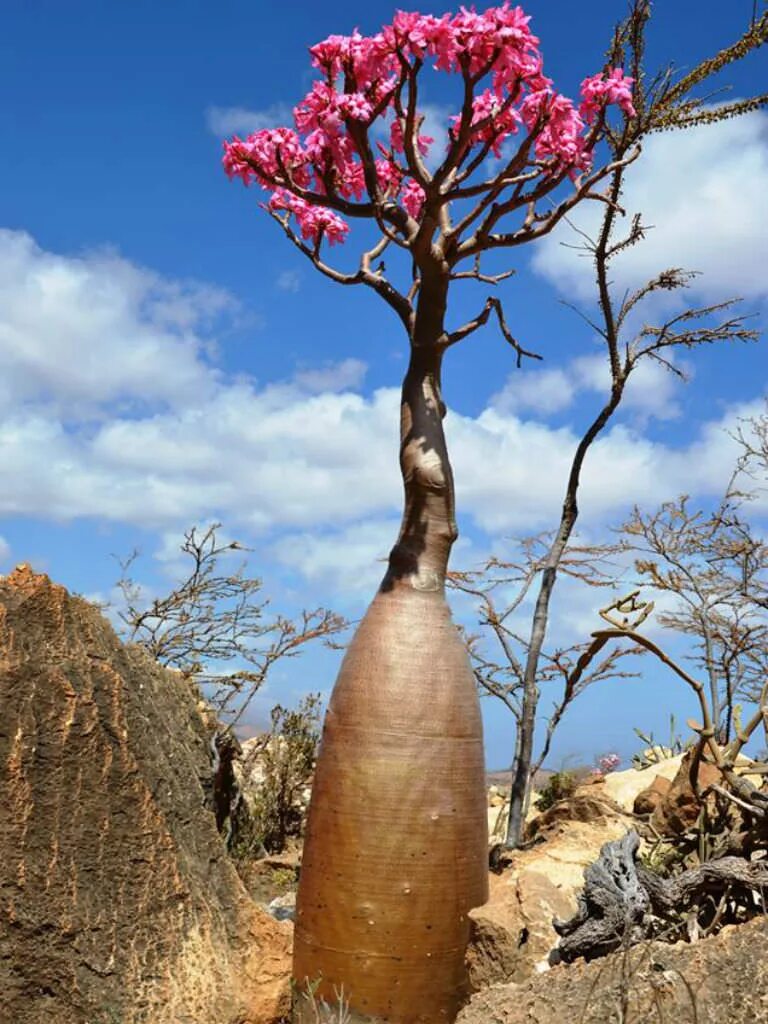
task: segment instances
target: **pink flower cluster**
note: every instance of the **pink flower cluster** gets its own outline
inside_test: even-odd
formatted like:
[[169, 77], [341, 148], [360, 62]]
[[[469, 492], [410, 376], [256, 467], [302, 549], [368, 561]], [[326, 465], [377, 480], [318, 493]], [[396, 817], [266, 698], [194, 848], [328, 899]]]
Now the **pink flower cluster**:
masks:
[[[388, 199], [398, 201], [409, 216], [419, 219], [426, 197], [404, 155], [404, 125], [394, 109], [403, 63], [430, 62], [439, 71], [489, 76], [489, 85], [474, 97], [470, 131], [463, 134], [467, 147], [485, 146], [499, 158], [504, 141], [524, 128], [535, 135], [534, 156], [543, 163], [542, 173], [576, 172], [589, 168], [595, 133], [589, 130], [607, 104], [617, 104], [627, 116], [633, 116], [631, 82], [619, 68], [583, 80], [581, 107], [553, 90], [551, 80], [543, 76], [539, 40], [529, 30], [530, 19], [521, 8], [507, 2], [480, 12], [462, 7], [458, 13], [439, 16], [397, 11], [392, 23], [373, 36], [331, 36], [310, 49], [312, 63], [322, 76], [294, 110], [295, 129], [286, 127], [258, 131], [245, 139], [235, 137], [224, 145], [223, 166], [230, 177], [240, 177], [246, 185], [254, 181], [273, 193], [268, 208], [288, 211], [296, 220], [304, 239], [342, 241], [349, 228], [331, 207], [362, 199], [367, 191], [362, 157], [367, 154], [367, 132], [375, 120], [389, 125], [389, 147], [377, 141], [380, 157], [375, 163], [378, 186]], [[450, 137], [455, 143], [463, 126], [461, 114], [451, 118]], [[424, 157], [433, 139], [421, 134], [415, 143]]]
[[603, 775], [608, 774], [616, 770], [621, 763], [621, 757], [616, 753], [611, 752], [603, 755], [598, 758], [596, 763], [597, 771]]
[[271, 210], [287, 210], [295, 216], [304, 239], [316, 241], [322, 236], [328, 240], [331, 245], [344, 241], [349, 228], [345, 221], [331, 210], [310, 203], [293, 195], [285, 189], [275, 189], [268, 204]]
[[534, 131], [536, 124], [541, 123], [535, 137], [535, 155], [538, 160], [553, 160], [553, 169], [570, 168], [574, 171], [588, 170], [591, 165], [592, 149], [584, 135], [585, 123], [570, 99], [560, 94], [552, 93], [548, 88], [527, 95], [521, 106], [522, 118], [529, 132]]
[[632, 100], [632, 89], [633, 79], [625, 76], [623, 70], [615, 67], [607, 76], [600, 74], [589, 77], [582, 82], [580, 91], [583, 98], [580, 108], [580, 114], [589, 124], [593, 123], [601, 109], [607, 104], [616, 104], [629, 117], [634, 117], [636, 112]]
[[[471, 125], [473, 129], [471, 136], [472, 143], [489, 143], [492, 152], [498, 158], [501, 154], [501, 146], [504, 140], [517, 132], [522, 119], [520, 111], [510, 104], [503, 104], [495, 91], [489, 88], [474, 97]], [[454, 138], [460, 129], [462, 118], [460, 114], [452, 118], [452, 135]]]

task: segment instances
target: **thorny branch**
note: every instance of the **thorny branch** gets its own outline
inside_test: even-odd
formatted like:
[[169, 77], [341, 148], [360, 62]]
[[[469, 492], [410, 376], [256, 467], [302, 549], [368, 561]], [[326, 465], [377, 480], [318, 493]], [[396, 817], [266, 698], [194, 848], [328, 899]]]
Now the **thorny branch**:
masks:
[[[536, 681], [548, 627], [550, 602], [563, 555], [579, 517], [578, 498], [582, 468], [591, 445], [607, 426], [620, 404], [631, 375], [644, 359], [650, 358], [679, 374], [671, 355], [676, 348], [689, 348], [721, 341], [753, 339], [757, 334], [744, 327], [744, 317], [731, 317], [713, 326], [708, 319], [731, 303], [685, 311], [661, 325], [646, 325], [632, 331], [629, 313], [637, 310], [642, 301], [657, 290], [678, 290], [690, 282], [690, 275], [680, 270], [664, 271], [619, 303], [615, 300], [611, 280], [611, 263], [614, 257], [641, 241], [645, 232], [639, 214], [635, 214], [626, 235], [616, 237], [618, 220], [623, 214], [620, 201], [629, 159], [648, 132], [670, 123], [682, 103], [687, 101], [687, 91], [707, 77], [710, 61], [698, 66], [685, 84], [670, 97], [672, 73], [659, 75], [649, 84], [644, 73], [644, 28], [651, 11], [647, 0], [633, 2], [629, 16], [617, 29], [608, 59], [613, 66], [629, 64], [636, 79], [633, 101], [638, 116], [615, 130], [607, 125], [607, 139], [613, 159], [607, 190], [601, 196], [605, 210], [596, 239], [581, 231], [581, 248], [593, 261], [596, 276], [599, 316], [596, 328], [603, 341], [611, 380], [603, 403], [575, 450], [566, 487], [560, 522], [542, 566], [539, 590], [533, 617], [525, 667], [523, 700], [516, 742], [507, 846], [513, 848], [522, 841], [524, 813], [530, 791], [534, 736], [539, 695]], [[762, 44], [768, 33], [768, 21], [733, 50], [732, 60]], [[732, 115], [730, 108], [719, 108], [708, 120], [713, 121]], [[536, 222], [535, 211], [529, 210], [529, 230]], [[678, 126], [685, 126], [682, 114]], [[591, 324], [595, 318], [584, 315]]]

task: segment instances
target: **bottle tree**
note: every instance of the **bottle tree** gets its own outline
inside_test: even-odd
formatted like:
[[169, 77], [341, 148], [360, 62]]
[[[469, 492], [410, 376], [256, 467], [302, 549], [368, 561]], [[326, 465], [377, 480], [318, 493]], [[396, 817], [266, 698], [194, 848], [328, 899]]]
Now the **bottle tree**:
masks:
[[[515, 248], [546, 234], [583, 199], [611, 200], [598, 189], [616, 164], [596, 157], [608, 131], [622, 131], [634, 117], [631, 80], [612, 62], [582, 82], [580, 102], [561, 95], [544, 73], [539, 44], [521, 7], [506, 5], [437, 16], [400, 12], [377, 35], [332, 36], [309, 50], [318, 78], [294, 110], [294, 126], [263, 130], [225, 143], [224, 166], [229, 175], [268, 190], [265, 208], [304, 256], [323, 274], [340, 284], [368, 286], [393, 309], [408, 340], [411, 354], [402, 387], [399, 458], [404, 484], [404, 517], [382, 582], [347, 652], [328, 709], [310, 809], [297, 908], [293, 974], [299, 983], [317, 984], [327, 1000], [343, 989], [356, 1013], [399, 1021], [452, 1019], [462, 994], [469, 910], [487, 899], [487, 845], [482, 728], [472, 671], [443, 594], [448, 558], [457, 535], [453, 480], [443, 428], [442, 362], [445, 352], [494, 319], [519, 361], [528, 354], [511, 333], [498, 295], [489, 296], [472, 320], [452, 326], [447, 315], [450, 290], [468, 280], [494, 285], [510, 272], [488, 274], [481, 268], [483, 254]], [[456, 114], [449, 119], [443, 153], [424, 135], [419, 95], [422, 76], [435, 68], [457, 83]], [[363, 253], [352, 270], [330, 264], [325, 252], [348, 238], [352, 224], [360, 230]], [[613, 104], [620, 127], [607, 122]]]

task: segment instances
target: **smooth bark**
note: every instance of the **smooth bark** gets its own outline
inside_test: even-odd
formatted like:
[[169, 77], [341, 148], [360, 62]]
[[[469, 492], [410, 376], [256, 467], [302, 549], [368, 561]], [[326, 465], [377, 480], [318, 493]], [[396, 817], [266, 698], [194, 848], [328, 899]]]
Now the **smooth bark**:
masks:
[[487, 834], [482, 726], [478, 698], [466, 649], [451, 618], [443, 590], [449, 554], [456, 535], [453, 481], [442, 424], [445, 413], [440, 382], [442, 311], [433, 298], [422, 321], [417, 315], [410, 361], [402, 387], [400, 462], [404, 485], [404, 515], [386, 575], [347, 652], [327, 712], [309, 816], [298, 899], [293, 974], [300, 987], [320, 981], [316, 995], [332, 1003], [342, 989], [356, 1015], [398, 1021], [448, 1022], [454, 1018], [465, 992], [464, 955], [469, 935], [469, 910], [487, 900]]

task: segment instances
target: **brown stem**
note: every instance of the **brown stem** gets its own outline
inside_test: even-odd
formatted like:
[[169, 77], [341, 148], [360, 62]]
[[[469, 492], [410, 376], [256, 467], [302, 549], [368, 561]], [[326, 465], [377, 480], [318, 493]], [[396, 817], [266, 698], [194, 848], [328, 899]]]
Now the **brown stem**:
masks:
[[450, 551], [457, 536], [453, 476], [447, 450], [442, 421], [445, 415], [445, 406], [442, 400], [440, 379], [442, 352], [438, 345], [414, 345], [402, 389], [400, 463], [404, 483], [405, 505], [399, 536], [389, 556], [389, 567], [382, 584], [382, 590], [389, 590], [401, 583], [419, 590], [443, 590]]

